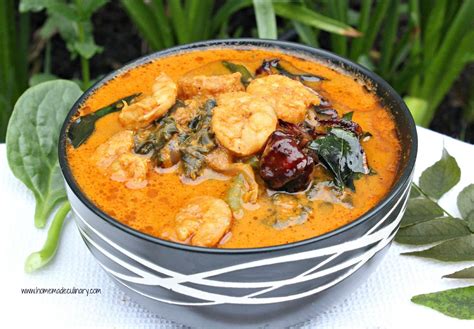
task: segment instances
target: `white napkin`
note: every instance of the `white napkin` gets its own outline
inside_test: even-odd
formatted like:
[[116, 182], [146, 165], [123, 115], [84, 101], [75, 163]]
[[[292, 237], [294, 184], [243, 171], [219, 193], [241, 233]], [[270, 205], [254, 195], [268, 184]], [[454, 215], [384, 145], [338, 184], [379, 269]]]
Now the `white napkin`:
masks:
[[[25, 274], [23, 270], [24, 260], [30, 252], [40, 249], [46, 237], [47, 230], [36, 229], [33, 223], [34, 197], [11, 173], [7, 164], [5, 144], [0, 144], [0, 252], [2, 264], [0, 323], [2, 328], [59, 328], [82, 327], [117, 328], [176, 328], [181, 326], [164, 319], [166, 314], [155, 315], [136, 304], [115, 286], [95, 261], [83, 242], [73, 222], [69, 219], [65, 225], [60, 248], [55, 260], [46, 268], [34, 274]], [[414, 295], [474, 284], [472, 281], [441, 279], [442, 275], [450, 273], [473, 264], [469, 263], [444, 263], [420, 258], [399, 256], [400, 252], [415, 249], [399, 245], [395, 243], [375, 273], [358, 289], [351, 294], [340, 304], [302, 325], [305, 328], [410, 328], [418, 327], [429, 328], [474, 328], [474, 322], [450, 318], [430, 309], [413, 304], [409, 299]], [[461, 182], [441, 200], [441, 205], [454, 215], [459, 215], [456, 206], [456, 197], [460, 190], [474, 181], [474, 146], [450, 138], [419, 127], [419, 151], [415, 176], [419, 176], [423, 170], [441, 157], [443, 142], [451, 155], [455, 156], [462, 170]], [[94, 295], [21, 294], [21, 288], [100, 288], [102, 293]]]

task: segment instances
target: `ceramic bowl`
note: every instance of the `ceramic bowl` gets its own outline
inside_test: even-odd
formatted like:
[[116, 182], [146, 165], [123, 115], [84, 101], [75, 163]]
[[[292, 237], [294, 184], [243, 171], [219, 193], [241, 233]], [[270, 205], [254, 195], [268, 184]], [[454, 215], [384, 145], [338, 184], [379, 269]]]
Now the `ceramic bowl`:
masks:
[[[398, 94], [380, 77], [363, 67], [329, 52], [293, 43], [251, 39], [233, 39], [201, 42], [172, 48], [143, 57], [106, 76], [83, 94], [70, 111], [62, 128], [59, 146], [59, 157], [69, 199], [75, 214], [75, 221], [86, 245], [105, 271], [128, 295], [148, 309], [163, 317], [189, 326], [208, 328], [284, 327], [304, 321], [333, 305], [342, 297], [346, 297], [368, 278], [387, 251], [398, 229], [408, 198], [417, 150], [417, 136], [414, 122], [406, 106]], [[338, 68], [372, 85], [381, 102], [393, 112], [402, 146], [402, 154], [396, 180], [389, 192], [375, 207], [349, 224], [323, 235], [290, 244], [260, 248], [238, 249], [221, 249], [190, 246], [163, 240], [137, 231], [119, 222], [96, 207], [80, 189], [71, 172], [65, 153], [68, 125], [82, 103], [104, 84], [127, 71], [161, 57], [198, 50], [229, 47], [240, 49], [268, 48], [298, 56], [316, 60]]]

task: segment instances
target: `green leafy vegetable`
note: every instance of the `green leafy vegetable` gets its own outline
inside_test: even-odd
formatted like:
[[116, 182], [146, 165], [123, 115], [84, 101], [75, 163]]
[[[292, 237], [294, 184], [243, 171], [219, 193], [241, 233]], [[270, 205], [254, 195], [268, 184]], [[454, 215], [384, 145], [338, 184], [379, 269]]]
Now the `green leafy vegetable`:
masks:
[[241, 81], [244, 86], [247, 86], [253, 78], [253, 76], [244, 65], [238, 64], [233, 63], [228, 61], [223, 61], [222, 63], [229, 71], [233, 73], [238, 72], [241, 74]]
[[446, 149], [443, 149], [443, 153], [441, 159], [423, 172], [420, 178], [419, 183], [420, 188], [429, 196], [437, 200], [459, 182], [461, 173], [460, 169], [455, 159], [448, 153]]
[[431, 248], [425, 250], [405, 253], [402, 255], [414, 256], [437, 259], [438, 260], [447, 262], [468, 261], [474, 261], [474, 234], [464, 236], [443, 242]]
[[459, 288], [442, 291], [428, 294], [424, 294], [415, 296], [411, 299], [414, 303], [432, 308], [449, 316], [461, 319], [474, 319], [474, 286], [469, 286], [467, 287]]
[[57, 212], [53, 220], [49, 229], [47, 239], [43, 247], [40, 251], [30, 254], [26, 260], [25, 265], [25, 272], [32, 272], [44, 266], [52, 260], [57, 250], [61, 231], [63, 226], [64, 221], [71, 208], [71, 207], [68, 201], [64, 201], [63, 203]]
[[474, 232], [474, 184], [470, 184], [461, 191], [458, 196], [457, 201], [457, 205], [461, 214], [463, 218], [469, 221], [471, 230]]
[[214, 140], [214, 136], [211, 130], [210, 126], [213, 108], [216, 106], [216, 101], [211, 99], [206, 102], [194, 119], [190, 121], [189, 126], [191, 133], [187, 134], [182, 134], [182, 141], [180, 145], [181, 157], [184, 173], [188, 177], [195, 179], [203, 168], [205, 161], [205, 155], [211, 151], [217, 146]]
[[71, 123], [68, 129], [68, 137], [72, 145], [76, 148], [83, 144], [90, 136], [95, 130], [95, 125], [96, 121], [108, 114], [121, 110], [124, 104], [124, 102], [129, 103], [140, 94], [134, 94], [129, 96], [125, 97], [94, 112], [87, 115], [81, 116], [79, 117]]
[[315, 150], [326, 167], [333, 173], [335, 183], [338, 187], [342, 188], [346, 186], [354, 190], [353, 179], [357, 178], [357, 174], [369, 174], [370, 171], [367, 165], [365, 155], [358, 138], [354, 133], [338, 128], [332, 128], [327, 135], [314, 140], [309, 144], [309, 148]]
[[463, 279], [474, 279], [474, 266], [472, 266], [462, 270], [452, 273], [448, 275], [443, 276], [443, 278]]
[[15, 176], [19, 179], [33, 192], [36, 201], [35, 224], [38, 228], [44, 227], [47, 219], [54, 207], [60, 202], [66, 200], [63, 180], [59, 169], [57, 149], [60, 128], [63, 123], [67, 113], [82, 92], [75, 83], [64, 80], [56, 80], [45, 82], [30, 88], [19, 98], [15, 106], [8, 128], [6, 141], [7, 147], [7, 158], [10, 167]]
[[173, 136], [178, 130], [175, 120], [171, 117], [167, 117], [169, 116], [163, 118], [155, 128], [148, 134], [143, 139], [140, 134], [141, 133], [136, 133], [134, 137], [134, 151], [139, 154], [148, 154], [152, 151], [152, 158], [156, 158], [156, 157], [160, 151]]
[[444, 212], [442, 208], [435, 202], [432, 201], [432, 200], [421, 197], [422, 198], [410, 199], [407, 205], [406, 211], [403, 217], [400, 225], [402, 228], [408, 226], [415, 224], [432, 220], [443, 216]]
[[468, 235], [471, 233], [466, 224], [465, 221], [459, 219], [448, 217], [441, 218], [438, 218], [401, 228], [396, 237], [395, 241], [406, 244], [420, 245], [432, 243]]

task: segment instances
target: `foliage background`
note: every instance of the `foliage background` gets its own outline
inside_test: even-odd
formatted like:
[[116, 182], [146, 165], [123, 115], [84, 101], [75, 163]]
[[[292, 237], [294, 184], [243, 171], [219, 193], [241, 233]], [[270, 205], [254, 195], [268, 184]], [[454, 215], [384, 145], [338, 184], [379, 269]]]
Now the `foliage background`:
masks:
[[358, 62], [379, 74], [395, 87], [407, 102], [419, 124], [472, 143], [474, 136], [474, 0], [405, 0], [193, 0], [1, 0], [0, 6], [0, 141], [4, 141], [8, 119], [16, 99], [29, 86], [58, 77], [75, 81], [84, 89], [103, 75], [142, 55], [178, 44], [210, 39], [234, 37], [265, 37], [304, 43], [329, 50]]

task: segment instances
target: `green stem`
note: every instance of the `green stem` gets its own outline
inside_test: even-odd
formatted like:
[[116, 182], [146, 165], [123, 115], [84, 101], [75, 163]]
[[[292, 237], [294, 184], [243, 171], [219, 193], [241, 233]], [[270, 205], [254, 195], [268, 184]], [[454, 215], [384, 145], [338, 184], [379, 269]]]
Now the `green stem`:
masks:
[[25, 271], [30, 273], [44, 266], [52, 260], [57, 250], [61, 231], [65, 219], [71, 208], [69, 201], [65, 201], [60, 207], [56, 213], [54, 218], [48, 231], [47, 238], [43, 247], [40, 251], [35, 252], [29, 255], [25, 263]]
[[454, 218], [456, 218], [452, 215], [440, 205], [439, 204], [438, 202], [426, 194], [417, 184], [413, 183], [412, 182], [412, 186], [422, 195], [426, 198], [433, 202], [437, 204], [439, 208], [443, 210], [444, 213], [450, 217]]
[[[81, 68], [83, 84], [83, 88], [84, 90], [88, 89], [88, 88], [90, 84], [90, 74], [89, 59], [88, 59], [84, 57], [79, 54], [81, 58]], [[83, 43], [85, 40], [84, 26], [83, 26], [82, 22], [78, 22], [78, 37], [80, 42]]]

